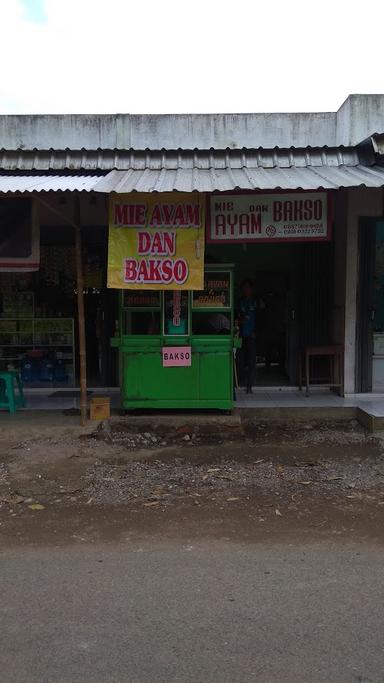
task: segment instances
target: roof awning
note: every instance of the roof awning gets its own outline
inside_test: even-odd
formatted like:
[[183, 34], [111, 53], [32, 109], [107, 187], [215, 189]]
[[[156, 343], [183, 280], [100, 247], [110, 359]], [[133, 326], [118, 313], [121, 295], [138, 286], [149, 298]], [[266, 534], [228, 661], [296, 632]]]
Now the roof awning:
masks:
[[89, 175], [28, 175], [0, 174], [0, 193], [21, 193], [63, 191], [84, 191], [88, 192], [92, 190], [96, 182], [100, 180], [101, 176]]
[[246, 190], [308, 190], [350, 188], [362, 186], [375, 188], [384, 186], [384, 166], [375, 165], [367, 166], [359, 164], [352, 166], [341, 166], [253, 168], [248, 167], [238, 168], [182, 168], [172, 169], [164, 168], [157, 170], [147, 168], [143, 170], [113, 170], [94, 184], [93, 189], [97, 192], [112, 193], [149, 192], [204, 192]]
[[219, 150], [102, 150], [92, 153], [82, 150], [57, 151], [53, 150], [10, 153], [0, 150], [0, 193], [11, 193], [63, 191], [93, 191], [105, 193], [158, 192], [220, 192], [242, 190], [252, 191], [281, 190], [306, 190], [352, 188], [361, 186], [375, 188], [384, 186], [384, 158], [368, 143], [359, 147], [267, 149]]

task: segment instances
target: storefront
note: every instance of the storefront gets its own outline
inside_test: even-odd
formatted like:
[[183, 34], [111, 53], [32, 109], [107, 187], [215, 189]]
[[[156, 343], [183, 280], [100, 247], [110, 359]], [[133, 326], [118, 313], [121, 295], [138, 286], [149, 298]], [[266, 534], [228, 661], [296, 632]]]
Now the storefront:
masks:
[[[0, 370], [17, 369], [21, 374], [24, 384], [28, 389], [69, 390], [79, 385], [79, 352], [77, 310], [77, 282], [74, 231], [71, 225], [66, 224], [66, 217], [70, 214], [72, 198], [65, 193], [49, 199], [54, 209], [61, 208], [59, 217], [42, 207], [35, 198], [4, 198], [0, 200], [2, 239], [0, 258]], [[105, 216], [100, 217], [104, 225], [84, 225], [82, 229], [83, 275], [83, 290], [85, 314], [85, 329], [87, 352], [87, 382], [89, 387], [114, 386], [117, 382], [117, 361], [110, 349], [109, 341], [115, 330], [118, 311], [116, 295], [106, 287], [108, 230]], [[87, 215], [91, 197], [82, 197], [83, 214]], [[12, 242], [7, 238], [7, 233], [18, 236]], [[30, 252], [34, 260], [27, 256]]]
[[235, 263], [235, 287], [237, 302], [241, 296], [241, 285], [245, 278], [252, 282], [256, 304], [256, 338], [257, 368], [255, 384], [261, 386], [299, 385], [299, 353], [306, 345], [330, 343], [333, 288], [332, 215], [332, 193], [289, 192], [285, 194], [270, 192], [257, 194], [241, 193], [219, 197], [213, 194], [209, 199], [208, 253], [210, 258], [220, 262], [230, 260]]
[[[263, 386], [298, 385], [299, 353], [308, 345], [330, 344], [331, 337], [332, 289], [332, 232], [331, 193], [271, 193], [247, 193], [193, 196], [175, 193], [167, 195], [113, 195], [110, 214], [109, 285], [124, 292], [121, 298], [120, 332], [112, 345], [120, 349], [121, 382], [124, 407], [203, 407], [232, 408], [234, 395], [233, 377], [238, 389], [247, 383], [244, 374], [246, 360], [241, 338], [241, 312], [238, 305], [243, 280], [250, 280], [253, 286], [256, 322], [254, 337], [256, 371], [251, 382]], [[205, 226], [201, 219], [206, 214]]]
[[[257, 385], [298, 385], [299, 350], [307, 343], [328, 343], [331, 333], [333, 263], [331, 193], [314, 193], [239, 193], [235, 195], [201, 195], [196, 203], [196, 195], [185, 195], [185, 212], [181, 211], [180, 194], [165, 195], [155, 201], [148, 195], [118, 195], [111, 209], [120, 213], [117, 243], [110, 244], [110, 267], [107, 283], [107, 226], [83, 226], [83, 283], [87, 355], [87, 382], [89, 387], [112, 386], [118, 381], [118, 354], [110, 349], [110, 338], [114, 337], [112, 347], [130, 349], [130, 356], [152, 337], [157, 337], [156, 358], [160, 359], [163, 347], [171, 345], [191, 346], [212, 343], [213, 329], [209, 330], [209, 319], [219, 314], [228, 316], [211, 353], [217, 354], [217, 344], [222, 345], [227, 331], [226, 370], [215, 375], [226, 377], [226, 394], [213, 388], [201, 390], [207, 402], [217, 400], [228, 407], [233, 401], [233, 348], [239, 346], [235, 324], [242, 280], [252, 279], [257, 305]], [[78, 339], [76, 320], [76, 279], [73, 229], [67, 226], [40, 225], [38, 266], [25, 264], [23, 271], [1, 272], [0, 358], [3, 369], [19, 368], [26, 386], [63, 389], [79, 385]], [[134, 394], [145, 404], [159, 391], [153, 387], [150, 393], [134, 388], [120, 355], [120, 377], [126, 376], [124, 385], [132, 403]], [[171, 331], [167, 317], [175, 291], [180, 293], [180, 324]], [[134, 211], [147, 203], [152, 201], [151, 228], [138, 227]], [[175, 382], [183, 388], [185, 404], [197, 406], [203, 395], [191, 392], [188, 379]], [[9, 215], [16, 216], [20, 200], [7, 198], [2, 204], [5, 223], [9, 224]], [[176, 249], [176, 231], [191, 238]], [[179, 369], [166, 372], [167, 381], [173, 374], [186, 375], [193, 370]], [[174, 397], [162, 397], [167, 404], [181, 401], [181, 395], [174, 390]], [[175, 217], [159, 215], [163, 205], [169, 213], [172, 204], [175, 208]], [[33, 201], [23, 199], [21, 204], [32, 209]], [[241, 367], [238, 367], [238, 383], [242, 385]], [[83, 215], [89, 201], [83, 200]], [[140, 381], [148, 374], [140, 371]], [[191, 218], [199, 224], [189, 226]], [[188, 267], [188, 279], [182, 269]], [[221, 399], [212, 397], [216, 390]], [[148, 375], [154, 379], [153, 367]]]
[[[345, 393], [382, 391], [384, 373], [382, 368], [381, 269], [384, 171], [381, 135], [371, 135], [371, 126], [384, 131], [383, 108], [367, 99], [370, 117], [352, 122], [355, 101], [352, 97], [339, 113], [317, 116], [315, 128], [310, 115], [247, 115], [192, 117], [157, 117], [121, 117], [104, 129], [103, 117], [77, 118], [74, 135], [74, 121], [64, 116], [60, 130], [51, 126], [50, 117], [37, 117], [45, 140], [16, 116], [8, 137], [0, 143], [10, 148], [0, 155], [0, 368], [19, 369], [27, 386], [56, 391], [90, 387], [122, 387], [122, 407], [213, 407], [231, 409], [236, 388], [245, 384], [239, 309], [243, 280], [251, 280], [255, 306], [256, 372], [252, 380], [255, 387], [298, 387], [300, 358], [307, 348], [337, 345], [343, 349], [343, 381]], [[312, 370], [315, 376], [327, 375], [326, 359], [318, 358]], [[80, 137], [84, 142], [82, 151], [75, 145]], [[278, 148], [271, 146], [271, 130]]]

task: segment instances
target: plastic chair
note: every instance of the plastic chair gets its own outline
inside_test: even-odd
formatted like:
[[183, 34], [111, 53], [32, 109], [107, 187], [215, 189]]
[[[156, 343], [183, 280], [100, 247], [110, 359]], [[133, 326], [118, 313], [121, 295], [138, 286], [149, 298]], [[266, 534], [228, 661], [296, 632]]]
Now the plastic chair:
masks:
[[[23, 390], [23, 385], [19, 374], [15, 369], [10, 371], [0, 371], [0, 408], [8, 409], [11, 414], [15, 414], [17, 407], [25, 407], [25, 400]], [[15, 393], [15, 383], [18, 389], [18, 394]]]

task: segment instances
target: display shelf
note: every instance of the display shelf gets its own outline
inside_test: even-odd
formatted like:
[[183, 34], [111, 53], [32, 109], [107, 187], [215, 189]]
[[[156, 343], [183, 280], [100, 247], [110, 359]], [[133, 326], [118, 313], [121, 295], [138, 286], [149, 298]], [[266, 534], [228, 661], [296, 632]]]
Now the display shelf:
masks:
[[31, 347], [35, 346], [38, 348], [72, 348], [72, 344], [41, 344], [37, 342], [35, 344], [31, 343], [27, 344], [20, 344], [16, 343], [8, 344], [1, 344], [0, 342], [0, 348], [33, 348]]
[[[72, 318], [0, 318], [0, 369], [5, 370], [14, 368], [21, 371], [26, 362], [30, 360], [33, 366], [32, 376], [43, 373], [42, 367], [48, 362], [53, 366], [44, 376], [53, 378], [60, 373], [62, 383], [74, 384], [75, 376], [74, 322]], [[24, 381], [28, 383], [28, 373], [24, 372]], [[41, 350], [41, 358], [37, 358], [35, 353]], [[50, 385], [50, 380], [46, 378], [45, 383]]]

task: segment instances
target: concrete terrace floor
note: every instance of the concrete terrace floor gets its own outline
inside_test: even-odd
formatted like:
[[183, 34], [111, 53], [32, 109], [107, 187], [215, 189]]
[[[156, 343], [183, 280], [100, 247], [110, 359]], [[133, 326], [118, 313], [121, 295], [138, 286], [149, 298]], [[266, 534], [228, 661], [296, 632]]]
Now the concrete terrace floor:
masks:
[[311, 390], [309, 398], [305, 396], [305, 389], [300, 391], [294, 387], [278, 389], [272, 387], [270, 388], [258, 388], [254, 389], [252, 394], [246, 394], [245, 390], [240, 389], [237, 393], [236, 407], [242, 408], [295, 407], [301, 408], [332, 407], [348, 408], [359, 407], [366, 410], [368, 409], [373, 410], [379, 415], [384, 416], [384, 394], [352, 394], [342, 397], [328, 390], [316, 389]]
[[[353, 408], [359, 407], [373, 415], [384, 417], [384, 393], [352, 394], [342, 397], [326, 389], [311, 390], [310, 396], [306, 397], [305, 392], [293, 387], [275, 388], [256, 387], [251, 394], [246, 394], [245, 390], [241, 389], [236, 392], [237, 396], [234, 408], [243, 408], [247, 409], [258, 408]], [[53, 389], [39, 390], [30, 390], [25, 391], [28, 410], [70, 410], [79, 408], [79, 394], [73, 390], [59, 391]], [[120, 394], [118, 388], [95, 388], [89, 390], [88, 400], [93, 397], [102, 396], [108, 396], [111, 400], [111, 408], [117, 411], [120, 407]]]
[[[256, 387], [251, 395], [247, 395], [243, 389], [237, 390], [237, 399], [234, 406], [233, 419], [249, 414], [262, 420], [275, 418], [289, 420], [318, 419], [323, 420], [356, 419], [370, 432], [384, 430], [384, 394], [355, 394], [342, 397], [326, 389], [313, 390], [309, 397], [294, 387], [270, 388]], [[78, 423], [79, 393], [75, 390], [56, 390], [51, 388], [47, 389], [26, 389], [27, 408], [23, 410], [18, 410], [15, 417], [4, 410], [0, 411], [0, 429], [28, 423], [32, 426], [42, 425], [46, 421], [51, 422], [50, 417], [64, 421], [68, 427], [72, 420], [74, 425]], [[111, 400], [111, 413], [118, 414], [121, 406], [119, 389], [115, 388], [89, 389], [88, 403], [92, 397], [108, 396]], [[185, 419], [188, 411], [155, 411], [145, 411], [146, 417], [162, 415], [162, 419]], [[190, 411], [198, 420], [205, 419], [209, 421], [223, 414], [219, 411]], [[143, 411], [131, 412], [131, 415], [144, 415]]]

